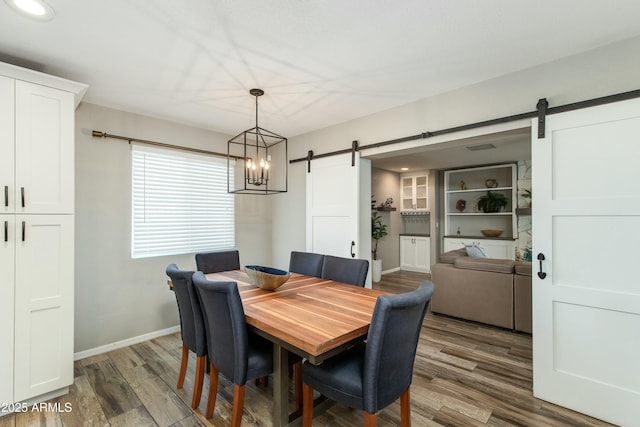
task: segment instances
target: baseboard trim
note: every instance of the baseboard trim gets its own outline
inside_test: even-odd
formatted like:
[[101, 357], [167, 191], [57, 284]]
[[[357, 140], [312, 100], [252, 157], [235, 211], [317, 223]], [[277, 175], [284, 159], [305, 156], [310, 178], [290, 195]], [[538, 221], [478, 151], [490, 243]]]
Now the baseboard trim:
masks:
[[166, 329], [160, 330], [130, 338], [120, 341], [90, 349], [75, 353], [74, 356], [74, 361], [94, 356], [125, 347], [152, 339], [172, 334], [180, 331], [180, 326], [178, 325]]
[[381, 274], [383, 275], [395, 272], [400, 271], [400, 267], [395, 267], [397, 268], [394, 268], [382, 271]]

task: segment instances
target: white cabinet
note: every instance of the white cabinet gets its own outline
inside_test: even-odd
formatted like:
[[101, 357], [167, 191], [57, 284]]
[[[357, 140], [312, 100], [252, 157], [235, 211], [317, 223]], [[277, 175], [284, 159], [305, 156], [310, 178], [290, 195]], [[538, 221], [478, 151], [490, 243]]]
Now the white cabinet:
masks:
[[74, 227], [74, 215], [16, 215], [14, 236], [16, 240], [15, 261], [15, 379], [14, 401], [20, 401], [68, 386], [73, 383], [73, 355]]
[[[516, 182], [517, 172], [515, 163], [445, 171], [444, 211], [445, 215], [444, 242], [444, 250], [461, 248], [461, 242], [455, 239], [461, 238], [467, 245], [479, 241], [492, 258], [500, 258], [513, 259], [515, 254], [515, 247], [518, 236], [515, 209], [517, 205], [517, 193]], [[500, 197], [506, 204], [496, 211], [482, 209], [481, 198], [490, 195]], [[482, 230], [501, 230], [501, 234], [495, 238], [485, 236]]]
[[14, 153], [15, 147], [15, 109], [14, 105], [15, 93], [15, 83], [13, 79], [0, 76], [0, 194], [0, 213], [15, 212], [14, 203], [14, 165], [15, 157]]
[[401, 178], [401, 187], [400, 191], [401, 197], [401, 211], [428, 211], [428, 176], [426, 172], [423, 173], [407, 175], [402, 173]]
[[418, 272], [430, 272], [430, 238], [422, 236], [400, 236], [400, 266], [401, 270], [415, 271]]
[[15, 185], [13, 189], [15, 213], [73, 213], [74, 205], [74, 99], [73, 94], [63, 91], [16, 80], [15, 93], [16, 119], [15, 134]]
[[515, 249], [516, 245], [514, 240], [492, 239], [452, 238], [444, 238], [444, 252], [461, 248], [465, 245], [477, 244], [483, 248], [487, 254], [489, 258], [504, 259], [515, 259]]
[[0, 335], [0, 403], [4, 402], [9, 403], [14, 402], [13, 395], [13, 366], [14, 354], [13, 350], [14, 342], [14, 276], [15, 254], [15, 216], [0, 214], [0, 226], [1, 230], [0, 247], [0, 271], [2, 275], [0, 282], [0, 324], [2, 328]]
[[64, 393], [73, 381], [74, 236], [74, 109], [77, 96], [86, 90], [86, 86], [17, 67], [0, 63], [0, 238], [0, 270], [3, 276], [0, 282], [0, 324], [3, 328], [0, 338], [0, 402], [38, 401]]

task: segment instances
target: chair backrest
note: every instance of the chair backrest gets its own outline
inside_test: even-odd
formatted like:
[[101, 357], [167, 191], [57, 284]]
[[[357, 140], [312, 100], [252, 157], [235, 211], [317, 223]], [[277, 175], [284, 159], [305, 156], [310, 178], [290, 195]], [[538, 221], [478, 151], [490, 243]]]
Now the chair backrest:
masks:
[[204, 316], [209, 350], [208, 354], [211, 361], [224, 376], [236, 384], [241, 385], [245, 384], [248, 370], [248, 336], [243, 307], [236, 282], [215, 282], [207, 280], [202, 272], [196, 272], [193, 276], [193, 281], [198, 292]]
[[236, 270], [240, 269], [239, 254], [239, 250], [230, 250], [226, 251], [222, 251], [202, 253], [197, 253], [195, 256], [197, 270], [206, 274], [232, 270]]
[[370, 413], [375, 413], [396, 400], [411, 384], [414, 362], [419, 338], [424, 317], [431, 297], [434, 291], [433, 282], [425, 281], [414, 291], [402, 294], [380, 296], [377, 300], [367, 338], [364, 364], [363, 381], [364, 409]]
[[292, 251], [290, 257], [289, 271], [301, 274], [308, 276], [321, 277], [324, 259], [324, 255], [315, 253]]
[[172, 281], [172, 285], [176, 298], [179, 312], [182, 340], [186, 346], [198, 356], [202, 356], [206, 354], [207, 350], [206, 335], [204, 320], [201, 309], [199, 299], [192, 281], [193, 271], [181, 270], [174, 264], [170, 264], [166, 269], [166, 273]]
[[368, 260], [336, 257], [335, 256], [325, 255], [322, 270], [321, 277], [327, 279], [354, 285], [364, 287], [368, 271], [369, 264]]

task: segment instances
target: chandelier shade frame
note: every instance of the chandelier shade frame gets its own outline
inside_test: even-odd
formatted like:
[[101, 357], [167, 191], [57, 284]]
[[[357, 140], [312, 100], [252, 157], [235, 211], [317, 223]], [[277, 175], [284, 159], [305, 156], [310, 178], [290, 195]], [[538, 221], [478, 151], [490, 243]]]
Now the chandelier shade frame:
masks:
[[240, 133], [228, 141], [227, 160], [227, 180], [229, 193], [267, 195], [288, 192], [288, 142], [287, 138], [263, 128], [258, 125], [258, 97], [265, 93], [260, 89], [251, 89], [250, 94], [256, 98], [256, 126]]

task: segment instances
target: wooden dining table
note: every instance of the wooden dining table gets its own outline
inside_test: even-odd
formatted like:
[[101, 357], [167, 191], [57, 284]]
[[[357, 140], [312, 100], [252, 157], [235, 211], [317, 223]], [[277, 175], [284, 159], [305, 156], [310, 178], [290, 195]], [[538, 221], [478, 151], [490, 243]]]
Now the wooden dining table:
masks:
[[326, 359], [345, 350], [356, 343], [366, 338], [377, 297], [388, 293], [315, 277], [292, 273], [290, 279], [275, 291], [262, 290], [252, 283], [244, 271], [239, 270], [206, 274], [207, 279], [213, 281], [233, 281], [237, 283], [244, 309], [246, 322], [254, 332], [274, 342], [274, 372], [273, 376], [274, 426], [279, 427], [289, 425], [291, 416], [289, 412], [289, 390], [288, 351], [301, 356], [313, 364], [320, 364]]

